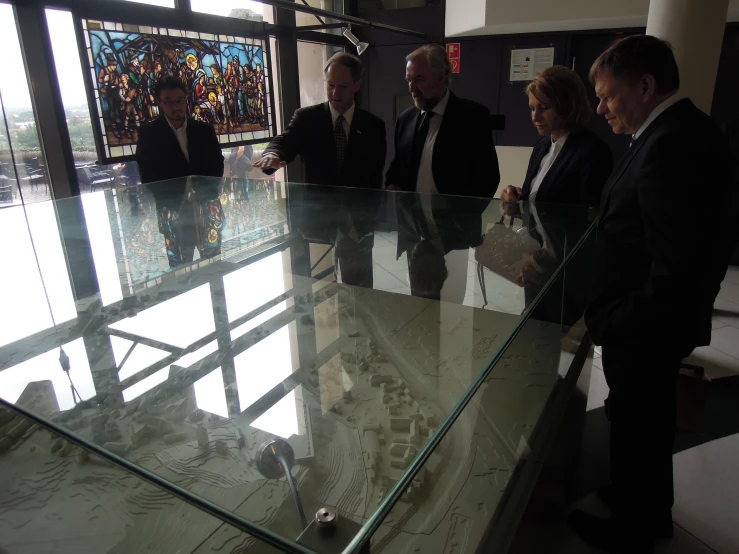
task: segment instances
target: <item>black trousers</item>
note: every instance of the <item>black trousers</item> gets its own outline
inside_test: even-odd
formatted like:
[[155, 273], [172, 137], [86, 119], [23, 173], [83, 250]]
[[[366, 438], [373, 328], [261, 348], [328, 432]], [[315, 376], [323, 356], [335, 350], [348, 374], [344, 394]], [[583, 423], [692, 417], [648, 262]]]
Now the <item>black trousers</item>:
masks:
[[671, 519], [671, 508], [674, 502], [672, 456], [674, 437], [676, 405], [675, 392], [681, 356], [669, 353], [652, 345], [637, 346], [604, 346], [602, 353], [604, 374], [610, 390], [608, 400], [607, 411], [610, 421], [610, 451], [611, 479], [615, 495], [613, 516], [616, 523], [631, 538], [639, 539], [651, 537], [651, 529]]

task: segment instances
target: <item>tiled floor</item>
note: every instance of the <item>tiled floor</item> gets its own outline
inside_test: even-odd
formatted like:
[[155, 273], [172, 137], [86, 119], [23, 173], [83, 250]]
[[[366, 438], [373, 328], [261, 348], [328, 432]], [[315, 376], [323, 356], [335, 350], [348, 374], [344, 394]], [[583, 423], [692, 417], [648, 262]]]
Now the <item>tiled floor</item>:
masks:
[[[674, 455], [675, 502], [673, 517], [676, 524], [676, 536], [670, 541], [659, 544], [657, 551], [666, 553], [695, 554], [710, 552], [721, 554], [739, 554], [739, 481], [735, 478], [739, 466], [739, 434], [722, 437], [678, 453]], [[739, 377], [739, 268], [730, 268], [716, 303], [711, 345], [697, 349], [688, 361], [705, 367], [707, 373], [714, 381], [731, 377]], [[583, 457], [590, 466], [607, 465], [607, 424], [603, 418], [602, 407], [608, 391], [603, 374], [599, 352], [595, 352], [587, 410], [592, 420], [590, 432], [586, 429], [586, 442]], [[574, 554], [594, 552], [561, 526], [559, 540], [550, 552]], [[607, 467], [591, 467], [586, 469], [594, 486], [607, 475]], [[598, 503], [592, 494], [580, 502], [597, 511]]]

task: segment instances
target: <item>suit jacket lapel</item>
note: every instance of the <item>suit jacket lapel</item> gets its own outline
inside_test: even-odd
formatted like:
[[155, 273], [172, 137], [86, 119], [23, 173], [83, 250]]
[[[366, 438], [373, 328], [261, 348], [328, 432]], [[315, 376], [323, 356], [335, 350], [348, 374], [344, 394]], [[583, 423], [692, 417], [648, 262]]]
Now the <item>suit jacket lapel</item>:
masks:
[[362, 134], [362, 125], [363, 117], [360, 109], [355, 106], [355, 108], [350, 128], [344, 162], [344, 168], [350, 163], [351, 157], [354, 153], [357, 147], [356, 144], [358, 139], [357, 137]]
[[668, 108], [655, 119], [629, 149], [620, 162], [605, 185], [601, 199], [601, 205], [600, 209], [601, 219], [605, 214], [612, 190], [630, 164], [633, 159], [645, 143], [651, 134], [656, 130], [669, 114], [673, 114], [676, 107], [685, 105], [691, 101], [687, 99], [683, 99]]
[[600, 213], [602, 218], [605, 214], [612, 190], [615, 185], [629, 166], [636, 154], [640, 149], [644, 141], [639, 141], [631, 146], [627, 152], [624, 155], [605, 184], [601, 197]]
[[531, 188], [531, 184], [543, 159], [551, 147], [551, 140], [547, 140], [535, 153], [535, 158], [533, 164], [529, 166], [524, 183], [523, 192], [524, 198], [529, 196]]
[[[163, 136], [170, 142], [170, 147], [176, 153], [175, 155], [180, 157], [180, 163], [189, 166], [187, 159], [184, 154], [175, 133], [164, 116], [162, 116], [162, 126], [164, 130]], [[191, 129], [192, 127], [188, 122], [188, 126], [186, 130], [188, 145], [188, 154], [193, 148], [193, 138]]]
[[611, 175], [605, 186], [601, 198], [601, 203], [600, 210], [601, 218], [605, 215], [613, 188], [623, 175], [636, 155], [645, 143], [648, 138], [654, 131], [658, 127], [657, 122], [662, 117], [662, 113], [659, 118], [653, 122], [632, 145], [623, 157]]
[[537, 194], [546, 194], [551, 186], [559, 181], [559, 174], [566, 165], [570, 159], [575, 154], [577, 142], [577, 138], [570, 135], [565, 142], [560, 153], [557, 156], [540, 186]]

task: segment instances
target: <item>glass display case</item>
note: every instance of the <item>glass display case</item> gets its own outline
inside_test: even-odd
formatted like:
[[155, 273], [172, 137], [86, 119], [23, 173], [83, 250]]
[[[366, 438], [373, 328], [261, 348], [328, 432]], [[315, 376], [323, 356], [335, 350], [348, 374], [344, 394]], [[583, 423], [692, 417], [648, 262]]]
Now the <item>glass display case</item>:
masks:
[[[0, 319], [0, 397], [9, 410], [0, 415], [0, 548], [27, 550], [41, 535], [57, 541], [47, 551], [79, 552], [79, 543], [63, 541], [71, 535], [89, 537], [97, 552], [473, 552], [487, 544], [501, 552], [509, 542], [590, 346], [579, 324], [587, 288], [587, 255], [594, 219], [585, 208], [559, 205], [504, 205], [496, 200], [258, 181], [193, 178], [116, 189], [34, 206], [0, 209], [0, 229], [17, 229], [17, 257], [4, 264], [6, 308]], [[93, 458], [106, 479], [87, 476]]]

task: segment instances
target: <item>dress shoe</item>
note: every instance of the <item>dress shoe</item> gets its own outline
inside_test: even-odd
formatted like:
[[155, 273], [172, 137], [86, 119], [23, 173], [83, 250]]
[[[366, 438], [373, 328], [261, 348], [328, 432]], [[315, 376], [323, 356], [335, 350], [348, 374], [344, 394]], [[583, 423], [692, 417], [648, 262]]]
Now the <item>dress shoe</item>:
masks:
[[654, 554], [654, 540], [635, 536], [626, 529], [618, 529], [612, 519], [606, 519], [595, 516], [578, 509], [573, 511], [568, 517], [567, 523], [569, 528], [585, 542], [590, 545], [612, 554]]
[[[656, 518], [652, 528], [654, 539], [668, 539], [674, 537], [674, 531], [673, 524], [670, 513], [666, 513], [665, 517], [660, 518]], [[611, 484], [600, 487], [597, 491], [596, 496], [602, 502], [613, 512], [614, 502], [614, 488]]]

